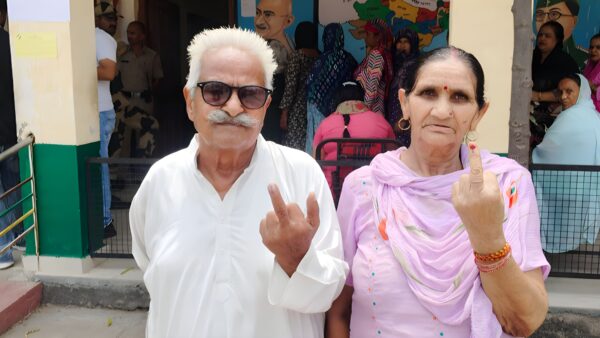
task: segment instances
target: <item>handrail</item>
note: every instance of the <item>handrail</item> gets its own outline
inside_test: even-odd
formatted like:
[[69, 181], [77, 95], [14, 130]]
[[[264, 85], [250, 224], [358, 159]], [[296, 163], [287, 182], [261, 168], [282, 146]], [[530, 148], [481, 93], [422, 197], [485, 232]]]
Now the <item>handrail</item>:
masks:
[[0, 232], [0, 236], [4, 235], [31, 216], [33, 220], [31, 225], [18, 236], [4, 247], [0, 248], [0, 255], [7, 251], [28, 234], [32, 231], [34, 232], [35, 252], [37, 260], [36, 270], [39, 270], [39, 235], [37, 219], [37, 212], [34, 167], [33, 164], [33, 145], [35, 141], [34, 135], [30, 134], [22, 140], [0, 154], [0, 162], [16, 154], [23, 148], [28, 147], [29, 170], [30, 176], [0, 195], [0, 200], [22, 187], [31, 181], [31, 193], [22, 198], [13, 205], [0, 212], [0, 217], [4, 216], [26, 200], [31, 198], [32, 207], [8, 226]]
[[0, 154], [0, 162], [10, 157], [15, 154], [20, 150], [25, 147], [33, 143], [35, 139], [33, 135], [32, 136], [32, 133], [16, 144], [7, 149], [1, 153]]

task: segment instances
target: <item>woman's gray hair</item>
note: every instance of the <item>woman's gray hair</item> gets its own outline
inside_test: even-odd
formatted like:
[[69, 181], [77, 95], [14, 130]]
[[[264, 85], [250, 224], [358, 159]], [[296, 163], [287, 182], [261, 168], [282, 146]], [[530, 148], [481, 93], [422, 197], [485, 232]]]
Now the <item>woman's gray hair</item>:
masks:
[[241, 50], [255, 55], [261, 62], [265, 77], [265, 87], [272, 90], [272, 83], [273, 73], [277, 66], [272, 50], [264, 39], [254, 32], [246, 29], [222, 27], [221, 28], [205, 30], [197, 34], [193, 39], [188, 47], [189, 69], [186, 86], [192, 97], [201, 74], [201, 61], [204, 53], [212, 49], [226, 48], [228, 47]]

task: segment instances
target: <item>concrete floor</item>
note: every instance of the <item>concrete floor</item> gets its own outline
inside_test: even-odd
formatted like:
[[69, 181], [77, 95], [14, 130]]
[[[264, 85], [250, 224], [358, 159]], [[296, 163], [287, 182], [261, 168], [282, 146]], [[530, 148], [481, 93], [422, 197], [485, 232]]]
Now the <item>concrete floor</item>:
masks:
[[10, 330], [0, 337], [5, 338], [91, 338], [144, 338], [147, 312], [139, 310], [133, 311], [110, 310], [97, 308], [93, 309], [68, 306], [60, 306], [47, 304], [42, 306], [23, 321], [13, 326]]

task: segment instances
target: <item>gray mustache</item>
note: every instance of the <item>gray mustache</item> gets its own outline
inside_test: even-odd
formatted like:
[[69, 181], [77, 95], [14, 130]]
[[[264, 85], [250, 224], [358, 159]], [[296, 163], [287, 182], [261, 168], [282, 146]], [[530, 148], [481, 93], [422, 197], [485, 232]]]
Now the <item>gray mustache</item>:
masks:
[[227, 112], [217, 109], [212, 111], [208, 114], [207, 118], [210, 122], [218, 124], [230, 124], [237, 125], [245, 127], [253, 127], [258, 125], [259, 121], [245, 113], [240, 114], [234, 117], [230, 116]]

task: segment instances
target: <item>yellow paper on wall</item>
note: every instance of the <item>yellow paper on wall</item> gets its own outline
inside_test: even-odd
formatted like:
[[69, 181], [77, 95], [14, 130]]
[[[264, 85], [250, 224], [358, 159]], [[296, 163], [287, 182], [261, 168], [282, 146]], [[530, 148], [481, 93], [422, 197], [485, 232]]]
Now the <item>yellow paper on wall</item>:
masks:
[[55, 32], [22, 32], [16, 34], [14, 43], [15, 51], [15, 55], [18, 57], [45, 58], [57, 58], [57, 37]]

